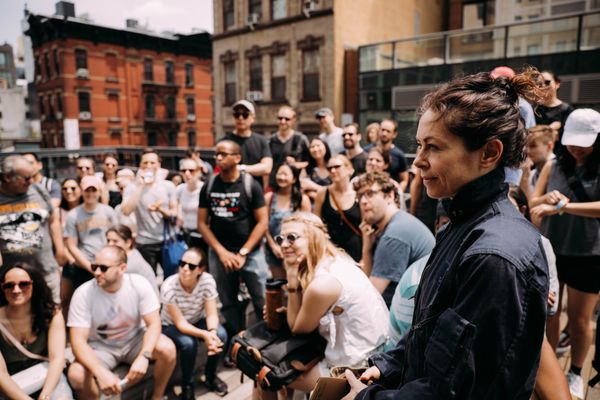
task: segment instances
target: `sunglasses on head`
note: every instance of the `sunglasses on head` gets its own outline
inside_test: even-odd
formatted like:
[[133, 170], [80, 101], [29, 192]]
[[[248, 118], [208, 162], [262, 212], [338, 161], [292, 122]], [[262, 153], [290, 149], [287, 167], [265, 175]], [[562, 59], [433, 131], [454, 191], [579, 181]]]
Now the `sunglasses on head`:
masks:
[[191, 272], [197, 268], [199, 268], [202, 266], [199, 264], [195, 264], [186, 262], [182, 260], [179, 263], [179, 268], [183, 268], [187, 265]]
[[243, 119], [247, 119], [249, 117], [250, 113], [246, 111], [241, 112], [237, 111], [236, 110], [233, 114], [234, 118], [237, 119], [241, 116]]
[[15, 286], [18, 286], [21, 291], [31, 288], [33, 282], [30, 279], [29, 281], [11, 282], [5, 282], [1, 284], [2, 289], [6, 291], [10, 291], [14, 290]]
[[96, 272], [97, 268], [98, 270], [99, 268], [102, 273], [106, 273], [108, 270], [109, 269], [115, 266], [116, 265], [108, 266], [110, 265], [96, 264], [91, 264], [91, 268], [93, 272]]
[[291, 245], [293, 245], [297, 239], [301, 237], [299, 234], [295, 233], [289, 233], [285, 235], [278, 235], [274, 237], [275, 242], [280, 246], [287, 240], [287, 242]]

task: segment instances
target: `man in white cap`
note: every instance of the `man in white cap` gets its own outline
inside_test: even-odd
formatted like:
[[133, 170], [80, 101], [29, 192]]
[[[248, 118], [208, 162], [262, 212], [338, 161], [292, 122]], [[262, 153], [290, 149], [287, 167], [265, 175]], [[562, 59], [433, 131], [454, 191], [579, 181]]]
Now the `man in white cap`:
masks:
[[330, 108], [324, 107], [317, 110], [314, 117], [319, 121], [320, 127], [320, 131], [319, 138], [327, 143], [332, 154], [337, 154], [342, 152], [345, 150], [343, 140], [343, 129], [335, 125], [333, 112]]
[[222, 140], [229, 140], [238, 144], [241, 149], [241, 162], [238, 167], [240, 171], [245, 171], [252, 175], [262, 187], [263, 185], [263, 177], [268, 176], [272, 169], [273, 161], [268, 142], [264, 136], [252, 131], [251, 127], [255, 119], [255, 107], [250, 101], [244, 100], [239, 100], [233, 104], [232, 109], [235, 126], [234, 131], [226, 135]]

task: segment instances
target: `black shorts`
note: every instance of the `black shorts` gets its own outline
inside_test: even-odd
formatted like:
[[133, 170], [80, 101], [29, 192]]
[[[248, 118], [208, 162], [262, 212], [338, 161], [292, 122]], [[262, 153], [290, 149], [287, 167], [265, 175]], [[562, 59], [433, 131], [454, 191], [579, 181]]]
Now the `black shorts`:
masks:
[[78, 288], [80, 286], [84, 283], [94, 278], [94, 275], [87, 271], [73, 264], [66, 264], [62, 270], [62, 278], [71, 281], [74, 289]]
[[556, 259], [557, 270], [559, 282], [567, 284], [570, 287], [583, 292], [596, 294], [600, 292], [600, 256], [565, 256], [556, 254]]

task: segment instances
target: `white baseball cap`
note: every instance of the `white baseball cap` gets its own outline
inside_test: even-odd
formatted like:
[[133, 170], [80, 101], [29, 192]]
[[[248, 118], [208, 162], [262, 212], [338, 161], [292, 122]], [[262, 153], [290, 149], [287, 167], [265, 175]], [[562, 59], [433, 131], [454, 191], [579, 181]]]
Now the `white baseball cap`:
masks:
[[570, 113], [565, 123], [563, 134], [561, 141], [562, 145], [569, 145], [581, 147], [591, 147], [595, 142], [597, 137], [600, 132], [600, 113], [592, 109], [586, 108], [581, 109], [577, 109]]
[[236, 107], [243, 107], [253, 114], [255, 114], [255, 108], [253, 104], [250, 101], [246, 100], [240, 100], [236, 102], [235, 102], [231, 108], [232, 108], [233, 111]]

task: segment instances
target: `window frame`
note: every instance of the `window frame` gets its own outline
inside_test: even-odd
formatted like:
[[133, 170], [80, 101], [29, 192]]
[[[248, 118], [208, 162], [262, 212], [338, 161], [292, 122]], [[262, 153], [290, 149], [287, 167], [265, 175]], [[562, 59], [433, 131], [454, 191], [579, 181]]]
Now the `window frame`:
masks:
[[154, 80], [153, 67], [153, 59], [148, 57], [145, 57], [143, 63], [143, 75], [144, 81], [149, 82], [153, 82]]
[[76, 70], [83, 69], [88, 69], [87, 50], [85, 49], [80, 48], [76, 48], [75, 51], [75, 64]]
[[[271, 101], [285, 101], [287, 98], [287, 72], [282, 75], [274, 75], [274, 69], [275, 71], [274, 64], [275, 58], [282, 57], [285, 61], [285, 68], [287, 71], [287, 66], [288, 61], [286, 53], [280, 53], [276, 54], [272, 54], [271, 57]], [[280, 96], [275, 92], [276, 84], [276, 80], [283, 80], [283, 92]]]
[[223, 6], [223, 31], [227, 31], [235, 26], [235, 0], [223, 0], [222, 4]]
[[[271, 6], [271, 20], [274, 21], [286, 18], [288, 16], [287, 13], [287, 0], [271, 0], [270, 4]], [[284, 12], [282, 16], [277, 17], [276, 18], [274, 13], [275, 7], [275, 3], [277, 2], [283, 2], [283, 4]]]
[[186, 87], [194, 87], [194, 67], [193, 63], [189, 62], [185, 63], [185, 83]]
[[[224, 102], [225, 105], [232, 105], [236, 101], [237, 95], [237, 80], [236, 61], [231, 61], [223, 63], [224, 67]], [[235, 79], [233, 82], [228, 81], [228, 68], [233, 68], [233, 75]]]
[[[307, 53], [312, 53], [316, 54], [318, 58], [316, 64], [318, 67], [320, 64], [320, 47], [311, 47], [302, 50], [302, 101], [317, 101], [321, 100], [320, 86], [321, 82], [320, 78], [321, 72], [320, 67], [317, 72], [306, 73], [305, 69]], [[316, 93], [307, 93], [307, 78], [316, 78]]]
[[165, 63], [165, 83], [170, 85], [174, 85], [175, 83], [175, 66], [174, 62], [170, 60], [166, 60]]
[[[262, 56], [258, 55], [253, 57], [248, 58], [248, 71], [249, 83], [248, 87], [250, 91], [263, 91], [263, 73]], [[257, 63], [257, 64], [253, 66], [253, 63]], [[257, 72], [259, 73], [254, 76]]]
[[[91, 93], [88, 91], [81, 91], [77, 92], [78, 103], [78, 107], [79, 113], [83, 112], [87, 112], [91, 113]], [[87, 109], [85, 109], [81, 106], [86, 104], [87, 101]]]
[[[146, 94], [144, 98], [144, 117], [152, 119], [156, 118], [156, 100], [154, 95], [152, 94]], [[151, 102], [151, 106], [149, 106], [149, 101]]]

